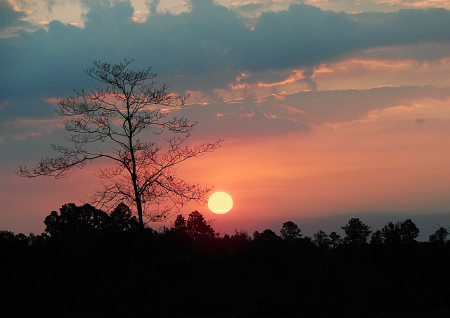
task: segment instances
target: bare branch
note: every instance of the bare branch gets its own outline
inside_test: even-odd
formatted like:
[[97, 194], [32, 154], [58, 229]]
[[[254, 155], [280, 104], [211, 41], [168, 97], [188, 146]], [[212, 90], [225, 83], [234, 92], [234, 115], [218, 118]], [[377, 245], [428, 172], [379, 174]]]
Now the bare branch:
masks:
[[[209, 189], [187, 183], [176, 176], [176, 166], [186, 160], [215, 150], [220, 146], [221, 140], [190, 147], [181, 146], [198, 123], [183, 118], [173, 117], [162, 108], [177, 108], [184, 105], [188, 95], [178, 95], [171, 93], [166, 85], [156, 88], [156, 74], [152, 73], [150, 67], [140, 71], [133, 71], [128, 68], [132, 61], [125, 60], [120, 64], [111, 64], [94, 61], [93, 66], [85, 71], [87, 75], [106, 86], [89, 92], [83, 90], [75, 91], [75, 96], [58, 100], [58, 114], [65, 117], [65, 128], [71, 134], [65, 139], [73, 143], [73, 148], [52, 145], [52, 149], [62, 155], [56, 158], [43, 158], [36, 167], [19, 166], [17, 174], [24, 177], [51, 176], [58, 178], [69, 176], [75, 168], [83, 168], [87, 162], [101, 158], [110, 159], [111, 165], [99, 169], [96, 176], [109, 182], [102, 183], [103, 187], [94, 194], [92, 203], [102, 206], [111, 206], [120, 202], [124, 202], [134, 208], [138, 214], [142, 228], [144, 211], [149, 220], [156, 220], [166, 217], [173, 208], [178, 208], [191, 200], [204, 203]], [[150, 129], [155, 135], [167, 131], [174, 133], [174, 137], [167, 139], [167, 150], [163, 151], [161, 147], [152, 142], [143, 142], [138, 139], [139, 133]], [[88, 150], [89, 145], [106, 141], [114, 142], [118, 147], [105, 152], [96, 149]]]

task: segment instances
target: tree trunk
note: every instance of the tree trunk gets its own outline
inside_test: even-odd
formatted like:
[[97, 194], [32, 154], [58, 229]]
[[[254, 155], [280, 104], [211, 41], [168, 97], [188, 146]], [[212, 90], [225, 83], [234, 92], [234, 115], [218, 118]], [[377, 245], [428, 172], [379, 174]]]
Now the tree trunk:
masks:
[[134, 193], [134, 197], [138, 214], [140, 232], [143, 233], [144, 226], [143, 217], [143, 213], [141, 196], [139, 192], [138, 184], [137, 179], [136, 162], [134, 150], [133, 145], [133, 130], [131, 118], [129, 101], [127, 97], [127, 119], [129, 131], [129, 137], [128, 135], [132, 169], [131, 176], [132, 180]]

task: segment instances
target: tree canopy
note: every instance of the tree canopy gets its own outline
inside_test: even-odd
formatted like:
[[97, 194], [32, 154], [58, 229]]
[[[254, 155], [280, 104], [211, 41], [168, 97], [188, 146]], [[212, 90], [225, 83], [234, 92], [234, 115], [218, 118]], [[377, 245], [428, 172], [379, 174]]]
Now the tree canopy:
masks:
[[65, 237], [75, 238], [81, 236], [91, 235], [103, 231], [121, 232], [138, 227], [138, 222], [135, 216], [133, 216], [130, 209], [124, 203], [120, 203], [110, 214], [96, 208], [89, 204], [78, 206], [73, 203], [69, 203], [62, 206], [58, 211], [53, 211], [45, 218], [44, 222], [46, 226], [45, 230], [52, 238]]
[[294, 240], [300, 238], [302, 236], [300, 228], [299, 229], [298, 225], [291, 221], [284, 222], [282, 228], [280, 232], [283, 239]]
[[342, 228], [346, 235], [344, 238], [344, 242], [352, 244], [363, 244], [367, 243], [368, 238], [371, 233], [370, 227], [359, 220], [359, 218], [351, 218], [349, 222], [344, 226]]

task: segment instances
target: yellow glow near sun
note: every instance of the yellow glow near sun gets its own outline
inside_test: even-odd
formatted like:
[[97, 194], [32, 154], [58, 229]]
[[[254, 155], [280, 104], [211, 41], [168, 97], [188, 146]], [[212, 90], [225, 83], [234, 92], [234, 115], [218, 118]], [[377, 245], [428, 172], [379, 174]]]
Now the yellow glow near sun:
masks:
[[208, 202], [208, 206], [211, 211], [217, 214], [222, 214], [226, 213], [231, 209], [233, 205], [233, 201], [230, 195], [224, 192], [217, 192], [213, 194], [209, 198]]

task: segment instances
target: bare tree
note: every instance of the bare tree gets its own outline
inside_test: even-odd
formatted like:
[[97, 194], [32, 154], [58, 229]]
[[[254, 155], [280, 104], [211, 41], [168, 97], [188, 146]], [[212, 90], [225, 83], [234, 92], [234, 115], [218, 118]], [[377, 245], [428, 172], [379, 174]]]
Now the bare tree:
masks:
[[[87, 162], [98, 159], [106, 159], [114, 164], [98, 170], [97, 176], [110, 182], [103, 183], [103, 188], [96, 191], [91, 203], [100, 206], [109, 208], [123, 202], [136, 209], [140, 225], [144, 226], [143, 216], [149, 217], [149, 221], [155, 221], [166, 217], [173, 207], [182, 205], [191, 200], [204, 203], [206, 199], [206, 195], [210, 189], [187, 183], [176, 176], [176, 166], [183, 161], [216, 150], [220, 145], [221, 140], [211, 143], [205, 143], [189, 147], [183, 145], [196, 124], [184, 118], [170, 117], [170, 109], [183, 106], [188, 96], [171, 94], [166, 85], [156, 89], [155, 74], [151, 72], [151, 67], [141, 71], [134, 71], [127, 68], [132, 61], [126, 60], [119, 64], [111, 64], [95, 61], [92, 67], [85, 71], [86, 75], [107, 86], [88, 92], [75, 90], [76, 96], [58, 100], [59, 114], [65, 117], [65, 129], [71, 133], [67, 140], [73, 143], [73, 147], [67, 147], [51, 145], [52, 149], [61, 154], [58, 158], [43, 158], [36, 167], [30, 169], [25, 166], [19, 166], [18, 175], [26, 177], [53, 176], [57, 178], [66, 177], [76, 168], [83, 168]], [[165, 132], [174, 133], [171, 137], [162, 138], [166, 144], [165, 148], [153, 142], [139, 140], [139, 134], [149, 130], [156, 134]], [[112, 142], [112, 149], [105, 151], [91, 146], [103, 141]]]

